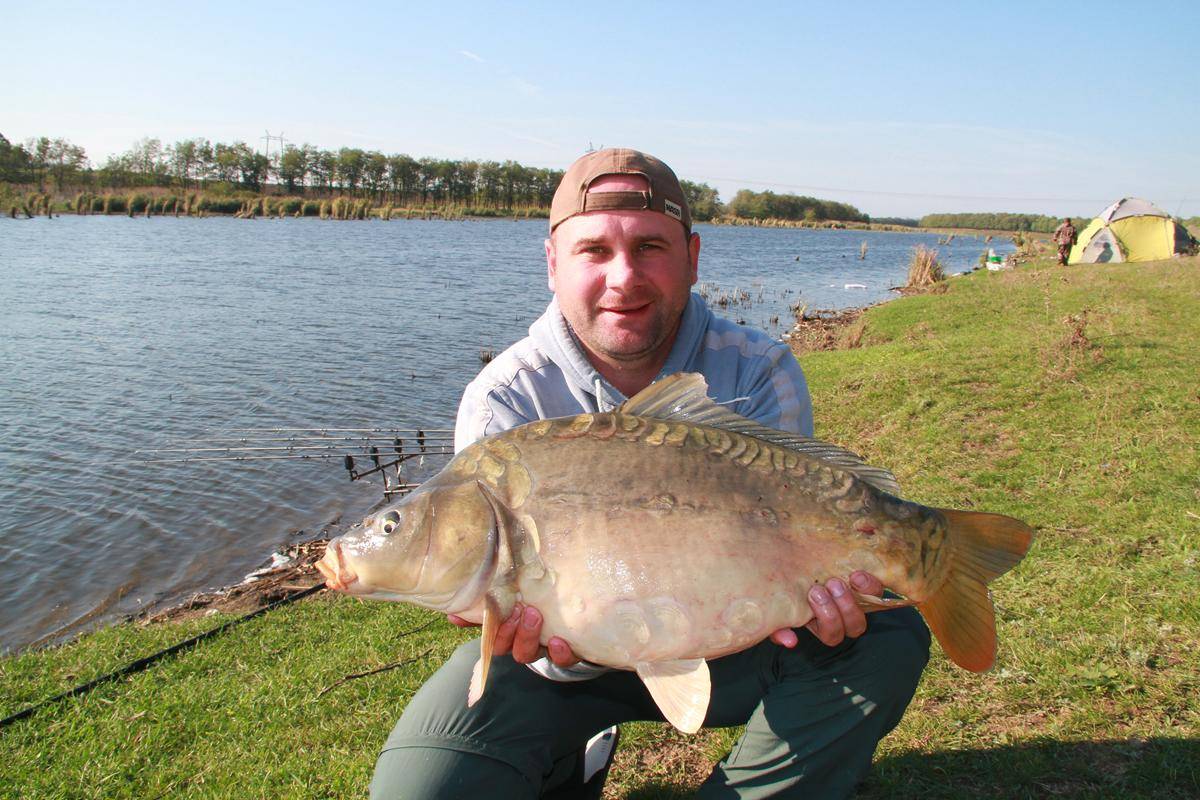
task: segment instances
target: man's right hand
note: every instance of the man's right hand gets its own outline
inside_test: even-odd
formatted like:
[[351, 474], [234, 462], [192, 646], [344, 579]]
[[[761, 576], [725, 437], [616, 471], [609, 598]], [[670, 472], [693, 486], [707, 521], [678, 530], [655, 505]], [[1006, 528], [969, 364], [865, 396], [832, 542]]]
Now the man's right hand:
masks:
[[[508, 617], [499, 627], [493, 649], [493, 655], [503, 655], [511, 653], [513, 659], [519, 663], [531, 663], [546, 655], [557, 667], [566, 668], [575, 665], [580, 659], [575, 655], [566, 641], [559, 637], [551, 637], [545, 649], [540, 646], [540, 637], [543, 620], [542, 616], [536, 608], [517, 603]], [[459, 627], [472, 627], [476, 625], [453, 614], [447, 614], [448, 621]]]

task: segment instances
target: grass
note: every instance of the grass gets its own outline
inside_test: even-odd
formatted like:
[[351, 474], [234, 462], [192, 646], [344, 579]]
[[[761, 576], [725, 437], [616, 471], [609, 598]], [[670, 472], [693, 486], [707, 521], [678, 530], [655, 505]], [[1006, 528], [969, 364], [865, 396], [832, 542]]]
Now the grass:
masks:
[[[1001, 648], [996, 669], [980, 677], [952, 666], [936, 651], [905, 721], [882, 743], [862, 798], [1191, 798], [1200, 794], [1200, 461], [1195, 444], [1200, 437], [1200, 258], [1160, 263], [1051, 267], [1044, 260], [1010, 271], [951, 278], [946, 293], [907, 297], [867, 311], [856, 349], [805, 353], [800, 356], [814, 394], [819, 434], [894, 470], [908, 497], [929, 504], [1007, 512], [1033, 523], [1039, 535], [1026, 562], [994, 585]], [[0, 732], [0, 797], [339, 797], [363, 795], [379, 747], [411, 694], [466, 634], [440, 622], [405, 636], [433, 616], [404, 606], [319, 597], [265, 615], [144, 672], [57, 705]], [[181, 624], [113, 626], [67, 645], [0, 659], [0, 715], [218, 623], [217, 617]], [[605, 796], [648, 799], [686, 796], [737, 736], [737, 730], [707, 731], [689, 738], [656, 724], [627, 725]], [[408, 659], [412, 664], [321, 691], [346, 675]]]

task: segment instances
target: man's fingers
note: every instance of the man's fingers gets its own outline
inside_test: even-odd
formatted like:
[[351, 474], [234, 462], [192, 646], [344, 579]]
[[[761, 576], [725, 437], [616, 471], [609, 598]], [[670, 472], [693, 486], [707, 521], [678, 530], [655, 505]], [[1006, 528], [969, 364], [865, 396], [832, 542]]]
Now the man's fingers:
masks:
[[823, 586], [816, 584], [809, 591], [810, 606], [814, 614], [814, 619], [806, 626], [820, 641], [829, 646], [835, 646], [843, 640], [845, 633], [841, 615], [829, 591]]
[[552, 637], [547, 644], [547, 652], [552, 662], [556, 665], [564, 668], [571, 667], [580, 661], [573, 652], [565, 640], [559, 637]]
[[524, 606], [517, 602], [507, 619], [498, 627], [496, 637], [493, 646], [493, 655], [504, 655], [510, 653], [513, 648], [513, 644]]
[[791, 649], [798, 644], [798, 638], [795, 632], [792, 628], [785, 628], [773, 632], [770, 636], [770, 640], [778, 645]]
[[529, 606], [524, 609], [521, 615], [512, 644], [512, 658], [519, 663], [530, 663], [537, 660], [540, 647], [540, 634], [543, 621], [540, 612], [535, 608]]
[[447, 614], [447, 620], [452, 624], [460, 628], [473, 627], [478, 627], [477, 623], [470, 622], [454, 614]]
[[826, 585], [838, 610], [845, 636], [858, 637], [866, 631], [866, 622], [865, 613], [860, 609], [849, 588], [845, 583], [838, 579], [831, 579]]
[[876, 578], [872, 575], [863, 571], [856, 571], [850, 575], [850, 581], [854, 589], [862, 594], [870, 595], [878, 597], [883, 593], [885, 588], [881, 581]]

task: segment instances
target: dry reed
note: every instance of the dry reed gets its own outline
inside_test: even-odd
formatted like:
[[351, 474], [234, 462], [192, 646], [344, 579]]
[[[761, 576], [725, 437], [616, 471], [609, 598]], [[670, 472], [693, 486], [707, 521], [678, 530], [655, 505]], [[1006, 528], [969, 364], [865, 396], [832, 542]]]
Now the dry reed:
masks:
[[937, 257], [937, 250], [919, 244], [913, 251], [909, 266], [906, 288], [924, 288], [932, 286], [945, 280], [945, 272]]

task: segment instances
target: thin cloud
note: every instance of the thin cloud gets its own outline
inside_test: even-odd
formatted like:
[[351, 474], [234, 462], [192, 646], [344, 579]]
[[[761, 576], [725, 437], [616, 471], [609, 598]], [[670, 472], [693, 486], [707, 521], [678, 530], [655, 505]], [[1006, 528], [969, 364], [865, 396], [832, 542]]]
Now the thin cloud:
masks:
[[[489, 69], [489, 75], [500, 81], [510, 92], [532, 98], [542, 98], [543, 90], [539, 85], [524, 79], [515, 74], [508, 68], [503, 65], [491, 65]], [[481, 64], [489, 63], [480, 56], [466, 49], [457, 51], [461, 56]]]
[[515, 131], [503, 129], [498, 129], [507, 135], [515, 139], [532, 143], [545, 147], [559, 150], [562, 146], [557, 143], [553, 142], [530, 135], [521, 133]]
[[537, 97], [541, 96], [542, 90], [539, 86], [530, 82], [514, 76], [510, 76], [507, 80], [509, 86], [518, 92], [529, 97]]

